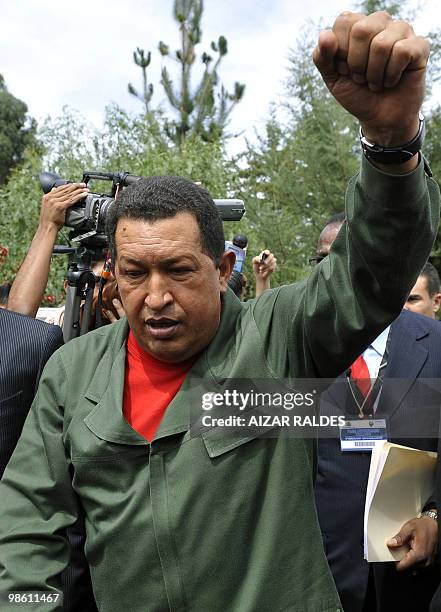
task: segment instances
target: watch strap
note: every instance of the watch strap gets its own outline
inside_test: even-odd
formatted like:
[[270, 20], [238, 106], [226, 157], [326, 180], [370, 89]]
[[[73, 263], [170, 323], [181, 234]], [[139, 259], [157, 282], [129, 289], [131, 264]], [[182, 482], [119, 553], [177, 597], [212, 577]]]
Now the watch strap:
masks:
[[368, 159], [381, 164], [399, 164], [404, 163], [410, 159], [421, 150], [424, 141], [425, 133], [425, 123], [423, 115], [420, 112], [419, 121], [419, 127], [417, 135], [409, 142], [403, 145], [396, 147], [387, 147], [370, 142], [363, 133], [361, 126], [359, 131], [360, 143], [363, 151]]

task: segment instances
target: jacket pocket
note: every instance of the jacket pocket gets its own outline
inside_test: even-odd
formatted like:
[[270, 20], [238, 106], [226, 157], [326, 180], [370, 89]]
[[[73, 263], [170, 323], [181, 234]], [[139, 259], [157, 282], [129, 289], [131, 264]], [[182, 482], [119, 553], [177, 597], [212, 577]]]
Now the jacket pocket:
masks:
[[[253, 441], [257, 439], [266, 438], [274, 438], [278, 437], [278, 423], [274, 424], [274, 420], [268, 419], [268, 423], [263, 420], [258, 420], [264, 418], [266, 410], [262, 407], [254, 407], [254, 409], [241, 414], [239, 418], [243, 419], [243, 421], [236, 421], [233, 427], [217, 425], [218, 421], [213, 421], [214, 425], [211, 427], [201, 428], [200, 433], [206, 449], [211, 458], [217, 457]], [[257, 419], [252, 423], [251, 418]]]

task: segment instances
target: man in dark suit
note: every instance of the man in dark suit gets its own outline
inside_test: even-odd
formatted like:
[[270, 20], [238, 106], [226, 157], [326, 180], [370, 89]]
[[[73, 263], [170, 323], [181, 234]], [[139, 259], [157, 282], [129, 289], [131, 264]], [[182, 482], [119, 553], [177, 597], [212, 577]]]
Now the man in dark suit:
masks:
[[[63, 343], [62, 329], [58, 326], [51, 325], [5, 309], [0, 309], [0, 477], [2, 476], [19, 438], [34, 397], [42, 371], [48, 359]], [[67, 530], [71, 548], [71, 563], [63, 574], [64, 610], [72, 612], [94, 612], [96, 608], [91, 588], [89, 572], [84, 559], [84, 530], [80, 522]]]
[[[427, 516], [409, 521], [400, 530], [400, 537], [411, 545], [410, 553], [399, 563], [367, 563], [363, 557], [363, 525], [365, 498], [370, 462], [370, 451], [341, 451], [339, 432], [335, 431], [335, 436], [319, 439], [316, 497], [319, 520], [323, 534], [327, 557], [345, 612], [389, 612], [396, 610], [403, 612], [426, 612], [439, 582], [438, 569], [431, 565], [436, 550], [437, 528], [435, 502], [426, 506]], [[377, 385], [373, 387], [368, 410], [377, 419], [386, 419], [390, 441], [416, 448], [436, 451], [439, 422], [439, 395], [428, 390], [422, 379], [441, 378], [441, 323], [425, 316], [404, 311], [370, 347], [372, 352], [379, 351], [377, 366], [379, 370]], [[343, 414], [351, 419], [358, 419], [360, 412], [366, 413], [366, 407], [349, 379], [349, 371], [323, 393], [321, 404], [321, 415]], [[341, 215], [336, 215], [322, 233], [317, 252], [318, 259], [325, 257], [344, 219]]]
[[48, 325], [30, 318], [4, 309], [0, 309], [0, 478], [3, 473], [20, 435], [25, 420], [33, 400], [41, 373], [46, 362], [53, 352], [63, 344], [61, 327]]

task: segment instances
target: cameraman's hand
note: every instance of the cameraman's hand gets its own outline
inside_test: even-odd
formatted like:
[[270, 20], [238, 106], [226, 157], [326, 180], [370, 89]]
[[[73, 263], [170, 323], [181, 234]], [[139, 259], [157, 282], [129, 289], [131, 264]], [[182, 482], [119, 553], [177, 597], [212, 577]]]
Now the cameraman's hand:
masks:
[[50, 229], [56, 229], [57, 232], [63, 225], [65, 221], [66, 211], [72, 205], [83, 199], [88, 195], [89, 191], [85, 183], [72, 183], [54, 188], [47, 194], [43, 196], [42, 201], [39, 224], [41, 228]]
[[25, 259], [16, 276], [9, 295], [8, 304], [8, 309], [30, 316], [35, 317], [43, 297], [49, 275], [52, 252], [59, 230], [64, 224], [67, 208], [86, 197], [89, 191], [85, 183], [75, 183], [53, 188], [49, 194], [43, 195], [39, 223]]

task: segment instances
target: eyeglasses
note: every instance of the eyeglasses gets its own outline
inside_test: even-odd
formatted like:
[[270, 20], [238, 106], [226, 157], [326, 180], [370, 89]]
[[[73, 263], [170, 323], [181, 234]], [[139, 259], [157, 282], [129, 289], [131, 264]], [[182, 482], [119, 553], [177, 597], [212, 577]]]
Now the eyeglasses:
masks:
[[308, 263], [312, 266], [314, 266], [318, 264], [322, 261], [328, 256], [326, 255], [316, 255], [316, 256], [309, 258]]

